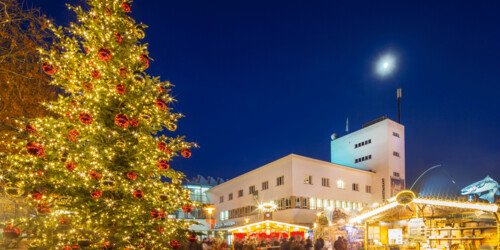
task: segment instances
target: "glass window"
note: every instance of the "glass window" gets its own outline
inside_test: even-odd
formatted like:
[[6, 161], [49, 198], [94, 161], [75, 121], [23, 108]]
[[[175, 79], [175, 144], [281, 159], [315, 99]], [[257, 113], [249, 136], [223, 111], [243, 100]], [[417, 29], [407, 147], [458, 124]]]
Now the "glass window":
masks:
[[230, 193], [228, 196], [228, 200], [232, 200], [233, 198], [233, 193]]
[[329, 207], [329, 203], [327, 199], [326, 198], [323, 202], [323, 206], [324, 208], [328, 208]]
[[291, 198], [289, 197], [287, 198], [285, 198], [285, 209], [287, 209], [291, 208]]
[[337, 200], [336, 203], [336, 208], [340, 208], [342, 206], [341, 201]]
[[238, 193], [238, 197], [242, 197], [243, 195], [243, 190], [239, 190]]
[[322, 199], [317, 199], [317, 207], [318, 209], [322, 208]]
[[312, 176], [310, 175], [304, 175], [304, 184], [312, 184]]
[[249, 187], [249, 194], [253, 194], [256, 190], [255, 185], [253, 185]]
[[337, 183], [337, 187], [340, 189], [344, 189], [345, 187], [344, 182], [342, 180], [338, 180]]
[[302, 203], [302, 208], [307, 209], [308, 207], [308, 199], [304, 197], [302, 199], [303, 205]]
[[281, 177], [277, 177], [277, 182], [276, 180], [277, 184], [275, 185], [279, 186], [284, 184], [284, 176], [279, 176]]
[[313, 198], [308, 199], [310, 200], [309, 205], [310, 205], [310, 209], [316, 209], [316, 200]]
[[262, 182], [262, 190], [267, 190], [268, 188], [268, 181], [264, 181], [266, 182]]
[[301, 204], [300, 199], [300, 197], [295, 197], [295, 208], [300, 208]]
[[347, 206], [346, 201], [342, 201], [342, 208], [347, 208]]

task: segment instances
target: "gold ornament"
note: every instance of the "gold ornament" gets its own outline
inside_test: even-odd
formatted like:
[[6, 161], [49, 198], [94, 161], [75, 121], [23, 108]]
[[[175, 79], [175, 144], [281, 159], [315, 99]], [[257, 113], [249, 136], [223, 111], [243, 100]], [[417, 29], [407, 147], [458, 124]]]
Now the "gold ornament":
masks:
[[177, 129], [177, 124], [173, 122], [168, 122], [166, 126], [168, 130], [173, 132], [174, 131]]
[[5, 185], [4, 190], [8, 197], [17, 197], [21, 196], [24, 192], [24, 189], [23, 189], [21, 184], [19, 183], [14, 183], [10, 182]]
[[140, 113], [142, 114], [140, 115], [141, 119], [142, 120], [147, 123], [150, 123], [152, 119], [152, 117], [150, 113], [144, 111]]
[[136, 24], [135, 30], [135, 34], [138, 39], [144, 39], [145, 37], [145, 30], [143, 26], [144, 25], [139, 24], [137, 26]]
[[103, 185], [105, 186], [112, 187], [116, 185], [116, 183], [113, 179], [109, 178], [110, 179], [106, 179], [103, 181]]
[[133, 78], [136, 83], [141, 85], [145, 83], [146, 80], [145, 73], [140, 71], [134, 71], [133, 75], [135, 76]]
[[116, 142], [116, 146], [124, 148], [122, 147], [125, 147], [125, 142], [121, 139], [117, 139]]

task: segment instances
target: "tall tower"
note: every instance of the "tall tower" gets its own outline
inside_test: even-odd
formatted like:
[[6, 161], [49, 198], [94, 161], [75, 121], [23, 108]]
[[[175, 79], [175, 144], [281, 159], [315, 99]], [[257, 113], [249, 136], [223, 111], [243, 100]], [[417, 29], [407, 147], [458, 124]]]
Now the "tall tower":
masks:
[[383, 116], [367, 123], [363, 124], [362, 128], [358, 130], [338, 138], [332, 135], [331, 148], [331, 162], [334, 163], [351, 167], [375, 172], [372, 189], [373, 197], [373, 201], [382, 202], [393, 196], [399, 191], [405, 189], [405, 141], [404, 126]]

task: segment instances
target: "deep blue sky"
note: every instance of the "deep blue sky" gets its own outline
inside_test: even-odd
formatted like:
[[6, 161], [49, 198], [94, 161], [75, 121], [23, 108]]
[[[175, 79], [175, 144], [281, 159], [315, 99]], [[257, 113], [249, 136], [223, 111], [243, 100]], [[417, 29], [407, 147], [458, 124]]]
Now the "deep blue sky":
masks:
[[[363, 123], [383, 115], [397, 119], [396, 87], [403, 88], [402, 122], [406, 127], [406, 175], [408, 184], [429, 167], [439, 164], [462, 186], [489, 175], [500, 182], [500, 14], [500, 1], [441, 1], [437, 2], [405, 1], [196, 1], [141, 1], [132, 4], [132, 17], [148, 25], [145, 42], [150, 44], [150, 55], [155, 59], [147, 73], [175, 83], [176, 110], [187, 115], [180, 123], [178, 132], [201, 145], [190, 159], [175, 160], [171, 166], [191, 176], [198, 174], [231, 178], [291, 153], [329, 161], [330, 135], [334, 132], [341, 135], [345, 133], [345, 123], [348, 116], [351, 130], [359, 129]], [[76, 19], [63, 3], [82, 4], [83, 0], [28, 0], [63, 26]], [[389, 80], [382, 81], [373, 76], [373, 65], [376, 58], [389, 51], [398, 56], [398, 72]]]

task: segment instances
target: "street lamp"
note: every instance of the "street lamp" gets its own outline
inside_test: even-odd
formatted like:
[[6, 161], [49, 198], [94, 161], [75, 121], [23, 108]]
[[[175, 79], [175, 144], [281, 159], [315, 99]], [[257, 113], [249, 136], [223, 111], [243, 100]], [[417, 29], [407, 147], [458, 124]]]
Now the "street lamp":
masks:
[[211, 217], [215, 209], [212, 205], [209, 205], [205, 207], [204, 210], [208, 213], [209, 217], [209, 228], [208, 233], [210, 237], [210, 231], [212, 226], [212, 222]]

